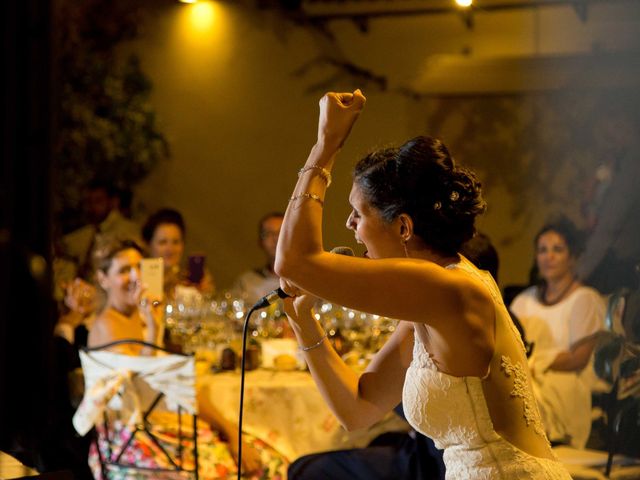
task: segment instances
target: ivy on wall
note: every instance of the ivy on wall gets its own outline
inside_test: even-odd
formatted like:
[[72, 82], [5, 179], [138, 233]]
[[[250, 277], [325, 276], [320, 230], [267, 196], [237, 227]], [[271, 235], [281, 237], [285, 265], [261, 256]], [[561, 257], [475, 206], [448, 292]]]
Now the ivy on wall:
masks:
[[467, 96], [431, 98], [425, 101], [426, 129], [429, 133], [443, 138], [456, 157], [479, 173], [487, 191], [500, 185], [514, 201], [509, 205], [512, 220], [527, 223], [533, 216], [535, 210], [546, 204], [550, 210], [564, 213], [580, 225], [584, 223], [584, 210], [590, 184], [599, 166], [618, 150], [633, 148], [630, 141], [621, 137], [622, 133], [611, 125], [615, 118], [625, 117], [631, 125], [638, 123], [637, 112], [638, 102], [632, 90], [593, 89], [573, 91], [563, 90], [541, 93], [526, 93], [515, 95]]
[[127, 58], [117, 55], [118, 47], [138, 36], [143, 20], [144, 9], [139, 2], [123, 0], [59, 0], [56, 4], [54, 30], [54, 68], [59, 96], [54, 157], [55, 172], [54, 209], [64, 231], [74, 227], [81, 221], [82, 188], [95, 177], [113, 184], [117, 188], [128, 191], [148, 175], [158, 162], [169, 157], [168, 142], [159, 127], [156, 114], [149, 100], [153, 84], [142, 70], [138, 58], [132, 54]]

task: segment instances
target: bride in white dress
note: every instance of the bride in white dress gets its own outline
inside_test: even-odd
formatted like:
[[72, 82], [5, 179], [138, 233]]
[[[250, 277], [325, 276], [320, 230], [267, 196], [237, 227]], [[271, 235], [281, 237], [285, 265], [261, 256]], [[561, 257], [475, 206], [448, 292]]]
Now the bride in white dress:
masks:
[[[311, 372], [328, 405], [347, 429], [365, 428], [375, 423], [402, 400], [408, 420], [417, 430], [431, 437], [439, 448], [443, 448], [448, 479], [523, 478], [570, 480], [570, 476], [556, 459], [547, 440], [532, 393], [524, 347], [490, 275], [480, 271], [456, 252], [474, 233], [474, 218], [485, 209], [478, 182], [469, 170], [456, 166], [443, 143], [428, 137], [416, 137], [398, 148], [387, 148], [368, 155], [356, 165], [349, 201], [353, 208], [346, 225], [367, 249], [366, 259], [338, 255], [325, 251], [322, 239], [322, 208], [334, 161], [364, 105], [365, 98], [358, 89], [353, 93], [328, 93], [321, 99], [318, 139], [304, 165], [291, 198], [279, 238], [276, 265], [283, 290], [294, 298], [285, 300], [285, 308]], [[357, 374], [339, 358], [310, 309], [315, 299], [306, 292], [350, 308], [404, 320], [362, 374]]]

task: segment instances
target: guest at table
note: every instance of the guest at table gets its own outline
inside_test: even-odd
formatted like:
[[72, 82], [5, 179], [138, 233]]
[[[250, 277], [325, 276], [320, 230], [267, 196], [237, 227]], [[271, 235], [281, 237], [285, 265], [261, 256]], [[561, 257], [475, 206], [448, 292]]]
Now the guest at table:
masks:
[[63, 301], [59, 308], [58, 320], [55, 327], [54, 333], [58, 336], [64, 338], [77, 349], [86, 346], [88, 331], [95, 317], [98, 300], [97, 292], [94, 285], [78, 277], [72, 281], [63, 285], [64, 289], [64, 296]]
[[[65, 287], [64, 312], [60, 315], [54, 328], [53, 349], [54, 358], [52, 371], [54, 395], [53, 400], [57, 417], [51, 418], [52, 424], [43, 454], [49, 464], [56, 469], [68, 468], [78, 480], [89, 480], [93, 478], [87, 463], [87, 456], [89, 452], [90, 438], [78, 436], [72, 425], [72, 418], [82, 394], [82, 375], [78, 353], [78, 347], [86, 346], [87, 334], [87, 319], [93, 315], [95, 310], [95, 287], [78, 278]], [[55, 442], [50, 441], [55, 437]]]
[[235, 280], [232, 290], [245, 299], [248, 304], [252, 305], [265, 295], [279, 287], [279, 278], [274, 270], [274, 265], [278, 239], [284, 216], [282, 212], [270, 212], [263, 216], [258, 223], [258, 244], [265, 256], [265, 265], [244, 272]]
[[[82, 395], [83, 384], [78, 349], [86, 346], [88, 329], [94, 319], [97, 299], [95, 286], [79, 277], [70, 280], [62, 281], [58, 284], [58, 292], [55, 296], [58, 317], [53, 332], [52, 358], [50, 362], [53, 394], [51, 400], [55, 414], [50, 416], [44, 443], [41, 454], [43, 463], [47, 470], [69, 469], [76, 479], [93, 479], [87, 463], [90, 439], [81, 437], [74, 431], [71, 420]], [[75, 267], [70, 273], [75, 275]], [[56, 442], [51, 442], [51, 438], [55, 438]]]
[[[144, 292], [144, 288], [140, 281], [139, 264], [144, 255], [142, 247], [132, 240], [113, 237], [98, 245], [95, 251], [95, 261], [96, 281], [104, 296], [104, 301], [89, 331], [88, 346], [93, 347], [124, 338], [140, 340], [153, 344], [161, 343], [158, 335], [164, 316], [162, 298], [151, 298]], [[116, 346], [112, 350], [131, 355], [153, 354], [153, 350], [143, 349], [137, 346]]]
[[510, 307], [522, 322], [528, 339], [534, 343], [533, 354], [530, 359], [535, 393], [548, 436], [553, 442], [568, 443], [577, 448], [583, 448], [588, 440], [591, 427], [591, 395], [596, 377], [592, 367], [592, 355], [596, 340], [592, 335], [603, 328], [605, 302], [599, 292], [582, 284], [576, 277], [575, 271], [576, 259], [580, 252], [581, 236], [573, 223], [566, 218], [562, 217], [544, 225], [537, 234], [534, 241], [536, 262], [541, 279], [539, 284], [528, 288], [514, 299]]
[[104, 235], [119, 235], [139, 239], [139, 225], [124, 216], [120, 210], [118, 191], [109, 182], [97, 179], [89, 183], [85, 189], [83, 203], [87, 224], [63, 236], [60, 243], [61, 256], [75, 263], [76, 271], [73, 277], [79, 277], [91, 282], [93, 278], [91, 254], [96, 243]]
[[[160, 334], [164, 311], [163, 299], [151, 297], [140, 282], [140, 261], [144, 255], [143, 249], [134, 241], [115, 238], [96, 249], [95, 261], [97, 281], [105, 296], [105, 303], [99, 311], [89, 333], [88, 346], [93, 347], [124, 339], [135, 339], [161, 345]], [[212, 405], [208, 394], [198, 395], [199, 417], [207, 422], [220, 434], [220, 439], [214, 434], [214, 441], [199, 445], [201, 466], [204, 478], [224, 478], [235, 471], [235, 464], [232, 459], [237, 453], [237, 427], [227, 420]], [[270, 474], [286, 468], [282, 459], [262, 442], [252, 440], [243, 446], [243, 465], [245, 472], [252, 472], [252, 478]], [[121, 345], [112, 347], [112, 351], [128, 355], [154, 355], [155, 349], [134, 345]], [[136, 444], [139, 453], [138, 466], [154, 468], [158, 466], [152, 450]], [[95, 472], [100, 471], [96, 451], [92, 451], [90, 461]]]
[[[471, 172], [455, 164], [443, 142], [429, 137], [415, 137], [397, 148], [387, 148], [370, 153], [356, 165], [349, 202], [353, 208], [346, 225], [367, 248], [367, 258], [348, 257], [324, 251], [322, 235], [322, 209], [334, 162], [364, 105], [365, 98], [358, 89], [353, 93], [328, 93], [321, 99], [317, 143], [313, 146], [290, 199], [278, 244], [276, 267], [283, 290], [294, 298], [285, 299], [285, 308], [309, 368], [327, 403], [348, 430], [371, 426], [402, 400], [408, 421], [443, 449], [448, 479], [523, 478], [571, 479], [553, 454], [533, 399], [524, 346], [512, 323], [495, 282], [458, 254], [461, 245], [473, 236], [475, 217], [485, 209], [479, 182]], [[324, 331], [310, 311], [314, 301], [306, 292], [340, 305], [401, 320], [397, 328], [361, 375], [351, 370], [333, 350]]]
[[183, 265], [185, 246], [186, 227], [182, 214], [174, 209], [164, 208], [157, 211], [147, 219], [142, 229], [142, 236], [148, 247], [150, 256], [164, 258], [164, 289], [166, 297], [170, 300], [175, 299], [177, 285], [191, 286], [196, 288], [202, 295], [212, 295], [215, 290], [214, 280], [209, 270], [205, 266], [199, 280], [193, 277], [194, 272], [190, 272], [188, 268]]

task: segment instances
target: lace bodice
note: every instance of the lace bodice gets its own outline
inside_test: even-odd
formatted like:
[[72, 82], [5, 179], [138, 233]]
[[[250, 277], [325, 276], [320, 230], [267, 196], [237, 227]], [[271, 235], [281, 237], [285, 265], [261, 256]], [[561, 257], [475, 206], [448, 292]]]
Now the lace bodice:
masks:
[[[408, 420], [415, 429], [433, 439], [437, 447], [444, 450], [447, 480], [460, 479], [555, 479], [571, 480], [568, 474], [558, 461], [533, 456], [521, 450], [504, 439], [495, 431], [483, 389], [483, 379], [478, 377], [456, 377], [439, 371], [432, 357], [416, 333], [414, 337], [413, 360], [406, 374], [403, 395], [403, 406]], [[502, 354], [494, 365], [499, 366], [499, 372], [489, 372], [509, 378], [510, 386], [509, 397], [505, 402], [519, 401], [523, 428], [533, 428], [537, 435], [544, 435], [535, 403], [532, 397], [526, 372], [521, 364]], [[498, 322], [495, 328], [511, 328]], [[519, 340], [510, 333], [512, 343]], [[499, 295], [493, 299], [500, 303]]]

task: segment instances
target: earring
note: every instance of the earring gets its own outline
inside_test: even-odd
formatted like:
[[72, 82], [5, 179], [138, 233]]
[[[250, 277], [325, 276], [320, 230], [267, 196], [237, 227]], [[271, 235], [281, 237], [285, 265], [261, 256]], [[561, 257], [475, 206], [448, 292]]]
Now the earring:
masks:
[[403, 249], [404, 247], [405, 257], [408, 258], [409, 258], [408, 250], [407, 247], [407, 243], [408, 241], [405, 237], [402, 241]]

